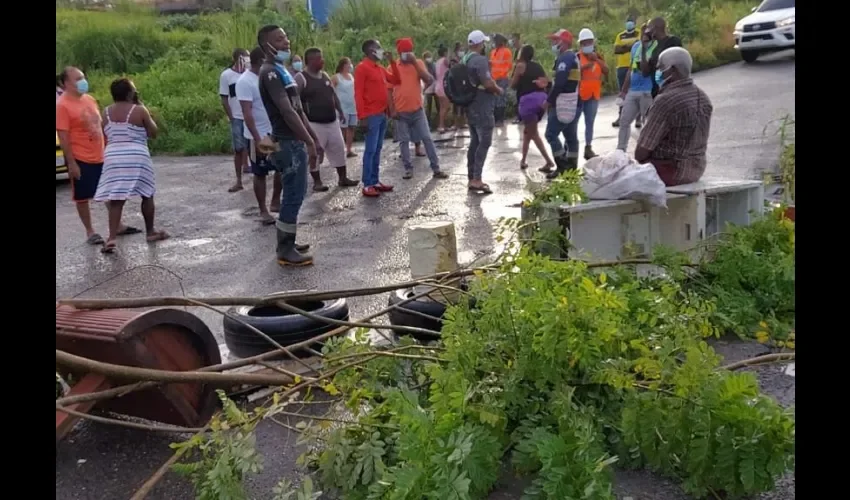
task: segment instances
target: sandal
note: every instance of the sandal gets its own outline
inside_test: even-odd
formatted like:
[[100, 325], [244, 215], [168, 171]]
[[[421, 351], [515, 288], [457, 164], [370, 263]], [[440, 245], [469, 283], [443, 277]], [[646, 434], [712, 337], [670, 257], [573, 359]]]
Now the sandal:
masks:
[[241, 185], [233, 185], [235, 186], [231, 186], [228, 190], [229, 193], [234, 193], [242, 190], [245, 188]]
[[123, 226], [125, 227], [117, 232], [117, 236], [123, 236], [142, 233], [142, 230], [139, 229], [135, 227], [129, 226]]
[[100, 245], [104, 244], [104, 240], [101, 235], [97, 234], [99, 233], [95, 233], [93, 234], [87, 238], [86, 243], [90, 244], [91, 245]]
[[146, 238], [148, 243], [151, 243], [161, 241], [168, 239], [170, 235], [164, 231], [160, 230], [161, 231], [154, 231], [153, 233], [149, 233]]
[[100, 251], [101, 253], [106, 254], [111, 254], [115, 252], [116, 248], [116, 242], [114, 241], [107, 241], [103, 246]]
[[544, 167], [539, 168], [538, 171], [542, 172], [547, 174], [553, 172], [553, 165], [551, 165], [547, 163]]
[[275, 224], [276, 220], [271, 214], [265, 214], [260, 216], [260, 221], [262, 225], [271, 225]]

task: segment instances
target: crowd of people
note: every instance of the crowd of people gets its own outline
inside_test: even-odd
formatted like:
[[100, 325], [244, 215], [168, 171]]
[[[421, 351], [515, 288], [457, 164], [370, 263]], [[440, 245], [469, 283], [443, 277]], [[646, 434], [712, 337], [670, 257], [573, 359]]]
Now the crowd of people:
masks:
[[[276, 24], [260, 28], [254, 50], [234, 49], [231, 66], [221, 73], [219, 89], [222, 107], [230, 122], [236, 181], [228, 191], [242, 191], [243, 173], [253, 173], [253, 186], [263, 223], [277, 226], [276, 256], [280, 265], [310, 265], [313, 261], [308, 245], [296, 242], [298, 214], [308, 187], [308, 172], [315, 192], [328, 191], [319, 167], [325, 161], [336, 171], [338, 187], [361, 186], [363, 197], [378, 197], [394, 188], [381, 181], [380, 168], [384, 140], [390, 119], [399, 148], [404, 180], [414, 176], [410, 144], [416, 156], [427, 156], [434, 179], [445, 179], [428, 120], [435, 105], [438, 117], [437, 134], [448, 132], [448, 112], [451, 106], [455, 129], [468, 128], [470, 138], [466, 157], [469, 192], [481, 194], [493, 193], [482, 177], [495, 128], [505, 126], [508, 92], [516, 92], [518, 121], [522, 124], [522, 155], [519, 167], [526, 170], [528, 150], [532, 142], [546, 161], [540, 169], [549, 180], [579, 166], [578, 120], [585, 117], [584, 159], [596, 157], [591, 143], [604, 81], [614, 72], [620, 89], [618, 118], [612, 125], [619, 128], [618, 149], [627, 150], [632, 126], [643, 127], [636, 146], [635, 160], [653, 164], [666, 185], [694, 182], [703, 174], [712, 107], [710, 100], [691, 80], [692, 58], [678, 38], [667, 33], [664, 18], [656, 18], [639, 27], [631, 16], [614, 41], [614, 68], [604, 59], [592, 29], [580, 29], [576, 51], [572, 33], [562, 28], [548, 37], [556, 57], [551, 78], [535, 59], [535, 47], [521, 44], [520, 34], [489, 36], [477, 29], [468, 34], [466, 46], [456, 42], [451, 54], [443, 44], [436, 49], [437, 59], [427, 50], [418, 58], [412, 38], [397, 39], [393, 50], [385, 50], [379, 40], [369, 39], [362, 43], [362, 59], [355, 67], [349, 58], [342, 58], [329, 76], [321, 48], [308, 48], [301, 57], [291, 52], [288, 34]], [[120, 79], [112, 83], [113, 104], [99, 111], [80, 69], [68, 67], [57, 80], [57, 132], [69, 166], [74, 198], [90, 244], [102, 244], [104, 253], [115, 251], [116, 237], [141, 231], [121, 224], [122, 208], [129, 197], [140, 196], [149, 242], [169, 237], [154, 228], [154, 175], [146, 140], [156, 135], [157, 127], [130, 80]], [[351, 147], [358, 124], [366, 129], [360, 183], [348, 177], [346, 160], [357, 156]], [[109, 218], [109, 238], [105, 241], [92, 229], [89, 200], [107, 202]], [[268, 206], [266, 178], [273, 175], [272, 197]], [[548, 119], [542, 139], [537, 125], [546, 115]]]

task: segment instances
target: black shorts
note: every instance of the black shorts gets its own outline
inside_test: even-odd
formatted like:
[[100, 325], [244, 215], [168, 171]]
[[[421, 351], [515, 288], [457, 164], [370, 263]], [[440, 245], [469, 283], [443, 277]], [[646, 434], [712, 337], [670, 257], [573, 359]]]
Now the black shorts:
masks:
[[256, 151], [256, 146], [253, 140], [246, 140], [248, 145], [249, 157], [249, 162], [253, 175], [259, 177], [266, 177], [271, 172], [276, 172], [276, 168], [271, 162], [268, 155], [262, 155]]
[[71, 175], [72, 200], [76, 202], [85, 202], [91, 200], [95, 196], [103, 168], [103, 163], [89, 163], [78, 160], [75, 161], [79, 167], [81, 175], [79, 179], [75, 179]]

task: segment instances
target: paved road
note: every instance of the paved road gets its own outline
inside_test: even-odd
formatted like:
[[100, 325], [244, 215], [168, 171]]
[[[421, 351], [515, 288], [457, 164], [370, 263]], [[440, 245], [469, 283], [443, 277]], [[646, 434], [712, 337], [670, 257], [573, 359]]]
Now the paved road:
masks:
[[[305, 269], [281, 269], [273, 259], [274, 229], [257, 223], [252, 192], [226, 193], [232, 177], [230, 160], [222, 157], [156, 158], [158, 224], [174, 237], [153, 247], [146, 244], [142, 235], [122, 239], [117, 255], [105, 256], [83, 242], [81, 227], [72, 206], [68, 183], [56, 183], [56, 296], [113, 297], [172, 295], [184, 293], [195, 296], [258, 295], [279, 290], [310, 289], [324, 290], [375, 285], [409, 278], [405, 228], [424, 221], [446, 219], [455, 220], [462, 263], [489, 252], [494, 245], [493, 228], [499, 217], [520, 215], [514, 206], [527, 195], [527, 185], [543, 178], [533, 167], [527, 177], [518, 169], [520, 137], [518, 126], [511, 125], [498, 132], [485, 169], [485, 177], [496, 193], [487, 197], [467, 195], [463, 139], [440, 145], [441, 162], [452, 178], [439, 182], [431, 180], [425, 159], [418, 159], [416, 178], [404, 182], [395, 146], [387, 142], [381, 179], [396, 185], [396, 191], [377, 199], [363, 199], [355, 188], [309, 195], [300, 216], [299, 239], [314, 244], [316, 265]], [[714, 107], [707, 177], [756, 178], [776, 167], [778, 138], [762, 135], [765, 125], [795, 110], [795, 62], [784, 53], [752, 65], [734, 64], [697, 74], [696, 81], [711, 97]], [[85, 426], [57, 447], [56, 496], [61, 499], [126, 498], [168, 457], [167, 438], [145, 437], [137, 432]], [[593, 148], [600, 154], [615, 148], [617, 130], [610, 126], [617, 112], [610, 98], [600, 105]], [[384, 306], [386, 296], [351, 300], [352, 317], [361, 317]], [[187, 498], [187, 489], [170, 479], [155, 498]], [[213, 312], [199, 311], [214, 333], [220, 337], [222, 319]], [[97, 229], [106, 233], [105, 209], [97, 206], [93, 214]], [[135, 204], [129, 205], [125, 222], [141, 226], [142, 221]], [[292, 457], [272, 457], [278, 471], [291, 468]], [[359, 176], [358, 159], [350, 161], [353, 177]], [[530, 165], [542, 164], [541, 158], [532, 152]], [[280, 455], [280, 444], [264, 444]], [[180, 284], [171, 272], [183, 277]], [[329, 181], [333, 172], [324, 173]]]

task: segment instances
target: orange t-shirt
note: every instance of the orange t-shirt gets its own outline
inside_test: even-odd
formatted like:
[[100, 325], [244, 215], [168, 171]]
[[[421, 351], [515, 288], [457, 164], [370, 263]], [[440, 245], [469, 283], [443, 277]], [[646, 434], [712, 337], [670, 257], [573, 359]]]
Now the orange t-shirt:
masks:
[[417, 65], [422, 71], [428, 72], [422, 60], [417, 59], [414, 64], [400, 63], [397, 64], [397, 70], [401, 83], [393, 86], [393, 100], [396, 112], [413, 112], [423, 107], [422, 90], [419, 74], [417, 70]]
[[104, 159], [104, 141], [101, 117], [96, 100], [89, 95], [85, 94], [78, 98], [71, 96], [65, 92], [60, 98], [56, 106], [56, 130], [67, 132], [74, 159], [80, 161], [88, 163], [102, 163]]

